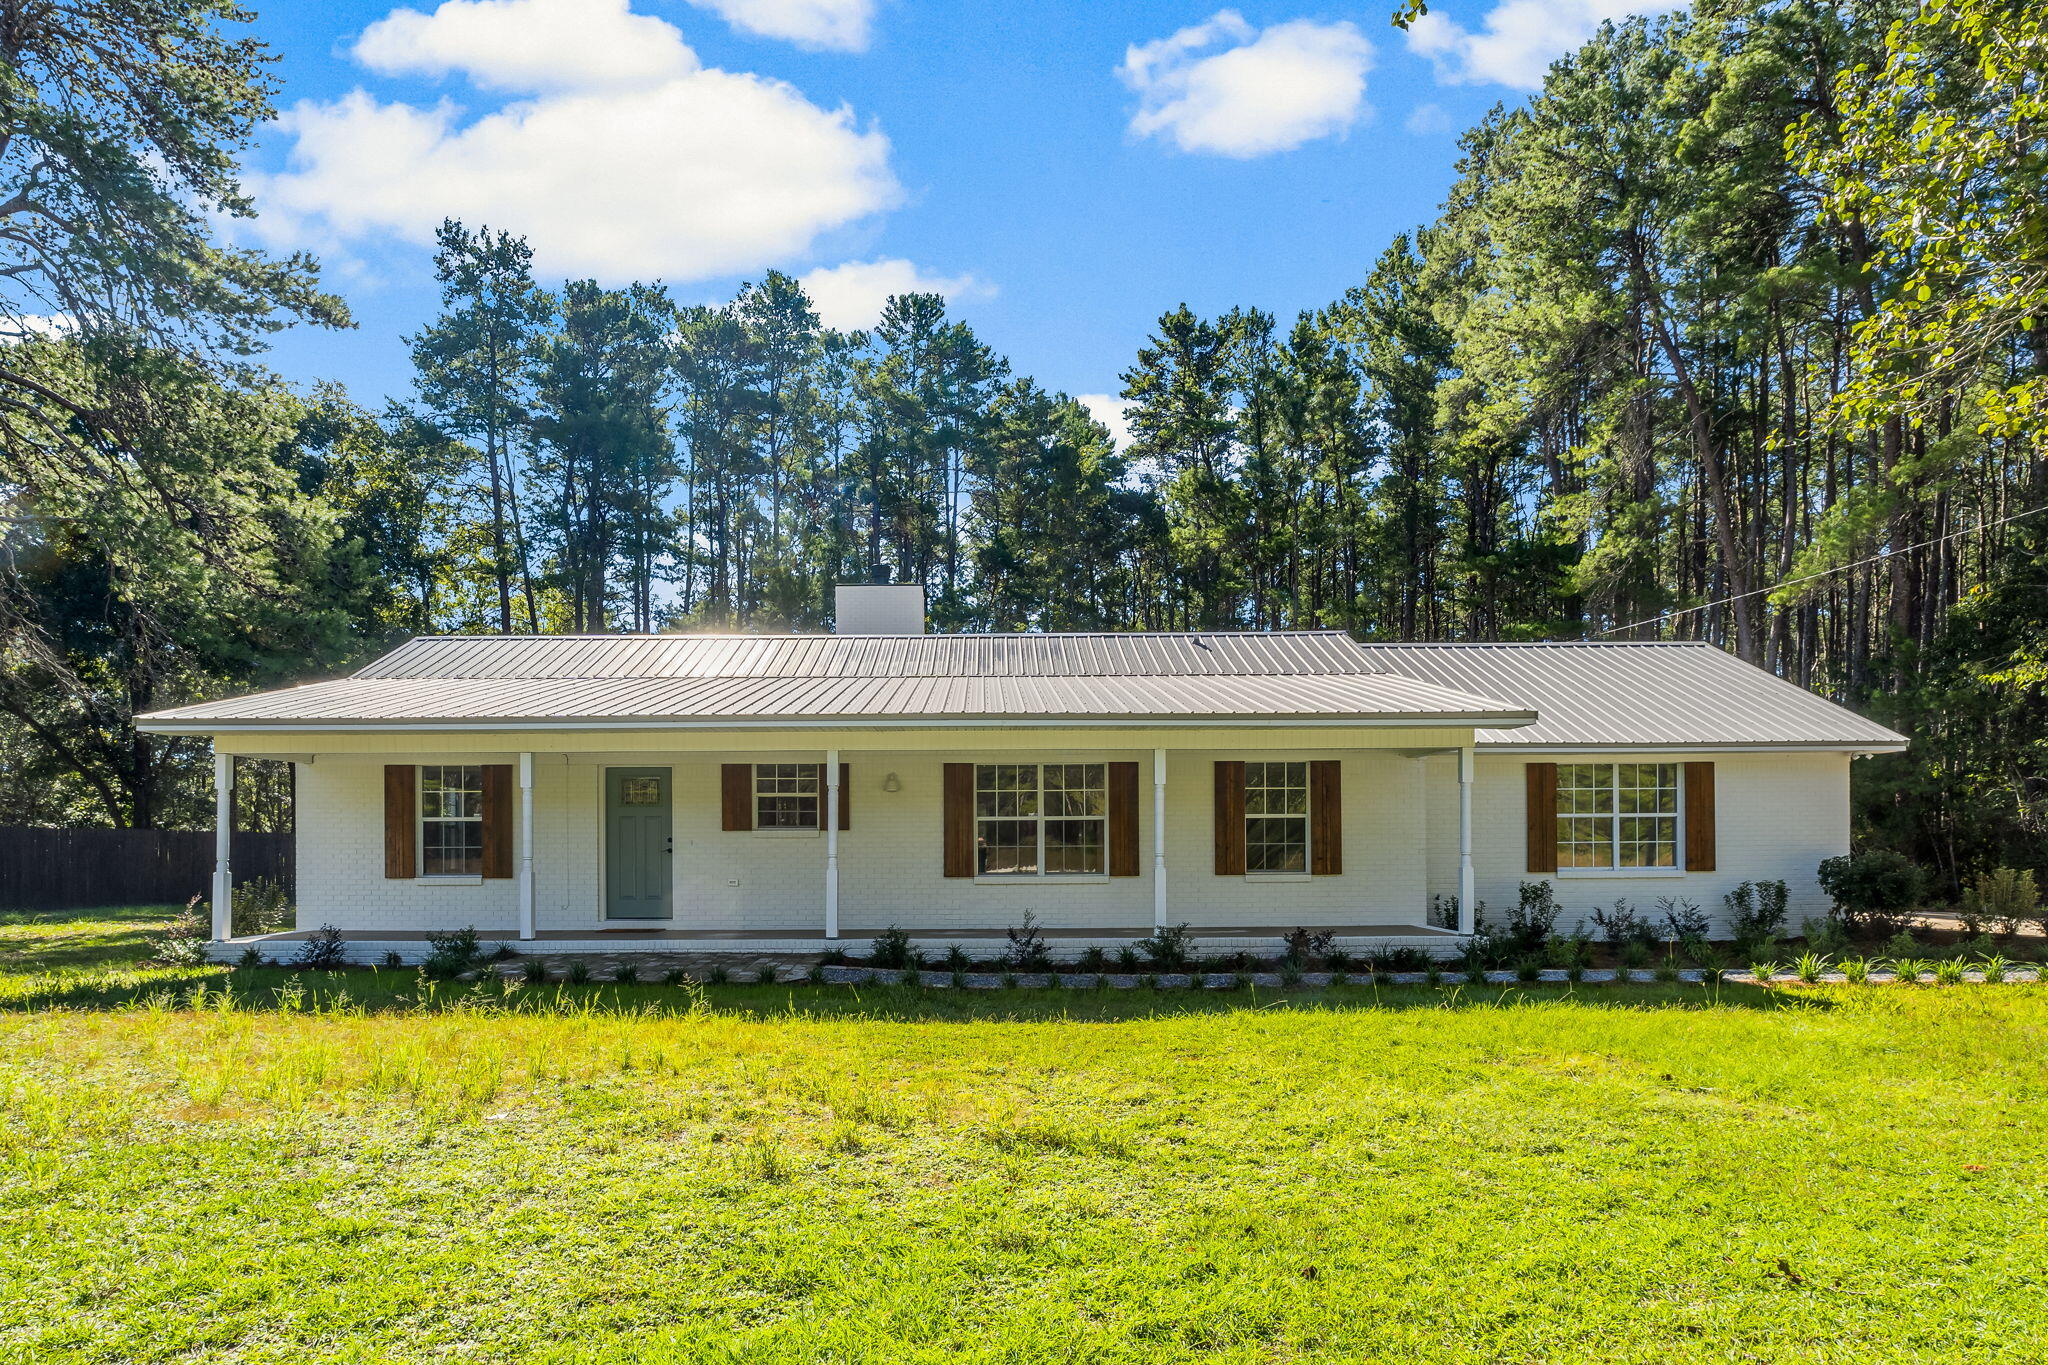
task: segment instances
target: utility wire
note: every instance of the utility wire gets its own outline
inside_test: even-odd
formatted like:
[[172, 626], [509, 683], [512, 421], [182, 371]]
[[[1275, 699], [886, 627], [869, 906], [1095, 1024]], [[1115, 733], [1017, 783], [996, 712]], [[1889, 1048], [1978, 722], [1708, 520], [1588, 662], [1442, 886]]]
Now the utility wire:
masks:
[[1594, 632], [1597, 637], [1659, 624], [1689, 614], [1708, 610], [1751, 597], [1775, 592], [1783, 588], [1815, 580], [1848, 570], [1883, 561], [1898, 554], [1907, 553], [2020, 520], [2048, 511], [2048, 503], [1997, 520], [1981, 523], [1915, 544], [1884, 551], [1866, 558], [1786, 580], [1770, 586], [1665, 613], [1659, 616]]

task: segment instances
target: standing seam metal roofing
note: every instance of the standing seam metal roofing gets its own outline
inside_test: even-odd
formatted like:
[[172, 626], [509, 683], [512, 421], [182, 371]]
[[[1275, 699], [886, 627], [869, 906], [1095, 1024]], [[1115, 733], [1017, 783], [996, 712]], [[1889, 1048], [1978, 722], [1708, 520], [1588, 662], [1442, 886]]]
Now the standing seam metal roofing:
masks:
[[1904, 737], [1705, 644], [1639, 643], [1361, 645], [1334, 632], [949, 636], [422, 637], [400, 647], [347, 679], [153, 713], [144, 726], [430, 723], [631, 721], [859, 723], [863, 720], [989, 724], [1008, 719], [1412, 720], [1415, 724], [1479, 724], [1478, 741], [1491, 747], [1814, 745], [1897, 749]]
[[1379, 668], [1438, 684], [1510, 698], [1538, 712], [1536, 723], [1510, 731], [1481, 729], [1478, 740], [1491, 746], [1832, 745], [1895, 748], [1908, 743], [1905, 737], [1709, 644], [1693, 642], [1602, 642], [1563, 644], [1512, 643], [1363, 645], [1358, 648]]
[[358, 678], [726, 677], [730, 678], [1246, 676], [1377, 673], [1342, 631], [1268, 633], [931, 635], [923, 636], [784, 636], [420, 637], [356, 672]]
[[1260, 719], [1329, 722], [1394, 720], [1419, 724], [1519, 724], [1534, 718], [1528, 711], [1398, 675], [1362, 674], [1247, 677], [1139, 676], [1070, 678], [1019, 677], [811, 678], [351, 678], [154, 713], [145, 721], [170, 724], [405, 723], [690, 721], [700, 723], [776, 721], [859, 724], [865, 721], [999, 724], [1006, 720], [1076, 718], [1111, 721]]

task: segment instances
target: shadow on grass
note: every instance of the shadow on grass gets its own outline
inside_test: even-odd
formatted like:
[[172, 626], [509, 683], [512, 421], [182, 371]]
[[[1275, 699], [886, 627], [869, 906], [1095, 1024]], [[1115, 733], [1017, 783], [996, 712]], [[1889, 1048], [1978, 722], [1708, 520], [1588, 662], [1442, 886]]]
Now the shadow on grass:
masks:
[[1511, 1008], [1564, 1004], [1582, 1008], [1690, 1010], [1728, 1008], [1768, 1011], [1833, 1007], [1829, 995], [1737, 984], [1474, 985], [1456, 981], [1433, 987], [1356, 984], [1318, 988], [1116, 989], [1106, 987], [973, 990], [931, 986], [812, 983], [693, 985], [428, 981], [409, 969], [349, 968], [329, 973], [283, 969], [137, 966], [0, 981], [0, 1012], [67, 1010], [111, 1012], [144, 1007], [268, 1013], [315, 1013], [338, 1009], [374, 1013], [446, 1013], [686, 1017], [864, 1019], [897, 1022], [1107, 1022], [1279, 1010], [1294, 1012]]
[[37, 911], [21, 910], [0, 911], [0, 977], [39, 971], [75, 969], [140, 962], [148, 956], [151, 936], [177, 914], [177, 906], [135, 906]]

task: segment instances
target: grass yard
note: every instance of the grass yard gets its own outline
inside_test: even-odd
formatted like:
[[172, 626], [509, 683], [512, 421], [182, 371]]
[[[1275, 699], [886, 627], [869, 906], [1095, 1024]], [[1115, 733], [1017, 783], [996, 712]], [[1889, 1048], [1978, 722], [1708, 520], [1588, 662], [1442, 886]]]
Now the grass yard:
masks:
[[411, 975], [145, 967], [146, 932], [164, 911], [92, 912], [0, 922], [0, 1361], [1299, 1361], [2042, 1360], [2048, 1345], [2048, 987], [1914, 986], [1786, 990], [1629, 986], [1188, 995], [1060, 992], [975, 995], [821, 986], [420, 988]]

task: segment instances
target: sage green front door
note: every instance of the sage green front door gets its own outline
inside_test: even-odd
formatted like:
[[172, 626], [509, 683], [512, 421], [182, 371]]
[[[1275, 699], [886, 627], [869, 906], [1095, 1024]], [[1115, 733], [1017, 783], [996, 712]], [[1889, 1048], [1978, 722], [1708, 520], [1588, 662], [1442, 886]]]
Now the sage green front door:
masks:
[[605, 800], [606, 918], [622, 920], [664, 920], [672, 917], [672, 770], [665, 768], [609, 768], [605, 770]]

